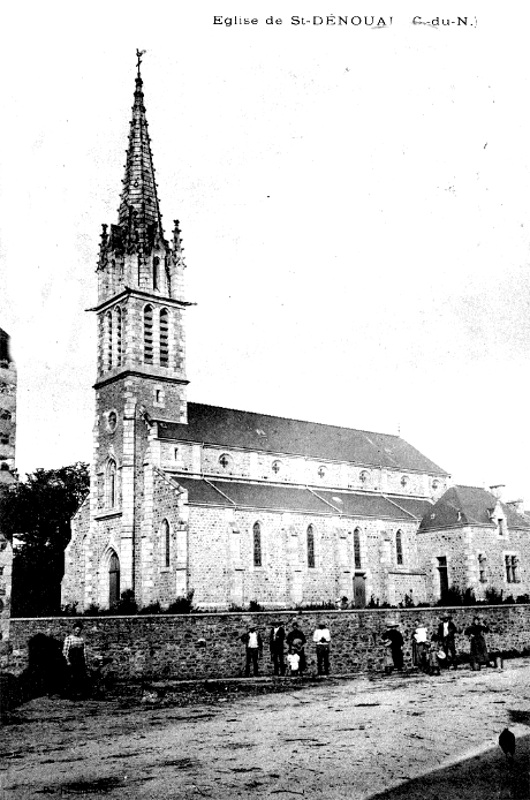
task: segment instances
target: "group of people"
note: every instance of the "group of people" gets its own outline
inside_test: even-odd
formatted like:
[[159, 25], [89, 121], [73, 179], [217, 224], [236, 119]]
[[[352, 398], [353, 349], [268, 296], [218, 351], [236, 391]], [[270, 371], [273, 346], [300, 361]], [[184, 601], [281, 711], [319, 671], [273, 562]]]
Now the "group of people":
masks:
[[[426, 623], [420, 622], [414, 631], [412, 645], [413, 663], [427, 674], [440, 674], [441, 667], [457, 669], [458, 663], [455, 640], [458, 629], [449, 613], [443, 613], [435, 630], [430, 633]], [[302, 676], [307, 670], [306, 646], [307, 638], [295, 619], [289, 631], [278, 621], [271, 626], [269, 633], [269, 647], [274, 676]], [[76, 623], [71, 633], [65, 637], [62, 653], [68, 670], [70, 694], [80, 696], [86, 691], [87, 677], [85, 658], [85, 643], [82, 634], [82, 623]], [[472, 624], [463, 631], [470, 641], [469, 661], [473, 670], [479, 670], [481, 666], [491, 664], [485, 636], [489, 631], [481, 616], [474, 616]], [[403, 649], [404, 641], [398, 622], [389, 622], [382, 638], [385, 649], [384, 671], [403, 670]], [[245, 676], [259, 676], [259, 661], [263, 654], [263, 639], [254, 625], [240, 637], [245, 646]], [[331, 633], [326, 623], [320, 623], [314, 631], [312, 639], [315, 648], [318, 675], [329, 675], [330, 661]]]
[[[291, 629], [288, 633], [280, 622], [273, 623], [269, 633], [269, 646], [274, 675], [283, 676], [287, 674], [294, 677], [303, 675], [307, 668], [307, 662], [305, 648], [307, 639], [296, 620], [292, 624]], [[248, 631], [241, 636], [246, 652], [245, 674], [248, 678], [252, 672], [254, 676], [259, 676], [259, 661], [263, 653], [263, 640], [255, 626], [251, 626]], [[320, 623], [313, 634], [313, 640], [316, 649], [317, 669], [319, 675], [328, 675], [330, 668], [330, 657], [331, 634], [326, 624]]]
[[[458, 630], [452, 618], [448, 613], [444, 613], [435, 631], [430, 635], [425, 623], [420, 623], [413, 634], [413, 661], [422, 671], [428, 674], [440, 674], [441, 667], [457, 669], [459, 661], [456, 650], [455, 639]], [[484, 623], [481, 617], [475, 615], [471, 625], [464, 630], [464, 634], [469, 637], [470, 645], [469, 661], [473, 670], [479, 670], [482, 665], [489, 666], [490, 660], [485, 636], [490, 630]]]
[[[442, 667], [457, 669], [459, 661], [456, 649], [455, 638], [458, 630], [450, 614], [444, 613], [434, 631], [430, 632], [426, 624], [421, 622], [414, 631], [412, 643], [413, 663], [426, 673], [431, 675], [440, 674]], [[307, 668], [305, 648], [307, 639], [296, 620], [287, 634], [280, 621], [273, 624], [269, 633], [269, 646], [274, 675], [302, 676]], [[474, 616], [472, 624], [463, 631], [470, 641], [469, 661], [473, 670], [479, 670], [481, 666], [491, 664], [485, 637], [489, 630], [480, 616]], [[402, 670], [404, 661], [403, 652], [404, 641], [398, 622], [389, 621], [381, 640], [385, 649], [384, 662], [385, 673]], [[246, 648], [245, 676], [259, 676], [259, 660], [263, 654], [263, 639], [253, 625], [241, 638]], [[331, 633], [326, 623], [321, 623], [314, 631], [312, 639], [315, 646], [318, 675], [328, 675], [330, 670]]]

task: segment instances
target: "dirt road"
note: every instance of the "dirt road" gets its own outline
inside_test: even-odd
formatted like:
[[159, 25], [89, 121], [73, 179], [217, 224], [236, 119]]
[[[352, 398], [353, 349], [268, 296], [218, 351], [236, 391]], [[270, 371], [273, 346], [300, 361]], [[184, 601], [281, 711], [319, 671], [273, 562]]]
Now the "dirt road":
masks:
[[[457, 672], [431, 678], [419, 677], [324, 682], [298, 691], [233, 699], [215, 695], [201, 703], [183, 707], [142, 704], [131, 707], [121, 702], [77, 702], [40, 698], [15, 710], [12, 720], [2, 728], [1, 743], [0, 800], [51, 797], [159, 798], [248, 798], [252, 797], [357, 799], [378, 797], [441, 800], [530, 798], [528, 775], [530, 747], [530, 659], [509, 662], [505, 671]], [[507, 725], [518, 736], [515, 764], [508, 764], [497, 744], [498, 734]]]

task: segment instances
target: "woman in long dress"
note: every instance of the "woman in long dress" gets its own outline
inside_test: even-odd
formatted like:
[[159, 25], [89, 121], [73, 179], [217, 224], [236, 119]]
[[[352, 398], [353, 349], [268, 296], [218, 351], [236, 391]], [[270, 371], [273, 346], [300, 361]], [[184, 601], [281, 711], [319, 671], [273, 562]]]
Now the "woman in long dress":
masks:
[[487, 646], [484, 634], [489, 633], [489, 628], [483, 622], [481, 617], [474, 616], [472, 625], [465, 629], [465, 634], [470, 637], [470, 662], [472, 670], [479, 670], [482, 664], [488, 666], [490, 662]]

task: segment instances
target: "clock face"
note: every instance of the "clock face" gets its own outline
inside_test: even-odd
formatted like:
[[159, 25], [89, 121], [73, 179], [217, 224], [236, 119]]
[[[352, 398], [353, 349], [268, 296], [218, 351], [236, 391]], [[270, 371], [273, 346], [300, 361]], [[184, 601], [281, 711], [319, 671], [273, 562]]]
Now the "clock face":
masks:
[[108, 415], [108, 427], [110, 431], [114, 431], [116, 427], [117, 423], [117, 416], [115, 412], [111, 411]]

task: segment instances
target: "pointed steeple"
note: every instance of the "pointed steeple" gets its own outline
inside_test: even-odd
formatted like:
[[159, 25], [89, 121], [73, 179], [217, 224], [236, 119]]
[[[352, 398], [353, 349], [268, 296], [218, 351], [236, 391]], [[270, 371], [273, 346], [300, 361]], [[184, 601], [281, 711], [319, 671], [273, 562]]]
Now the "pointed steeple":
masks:
[[128, 147], [118, 221], [119, 226], [137, 229], [138, 244], [149, 247], [153, 246], [155, 240], [163, 238], [162, 220], [159, 205], [148, 126], [144, 102], [143, 85], [141, 74], [141, 61], [144, 51], [137, 50], [137, 72]]

